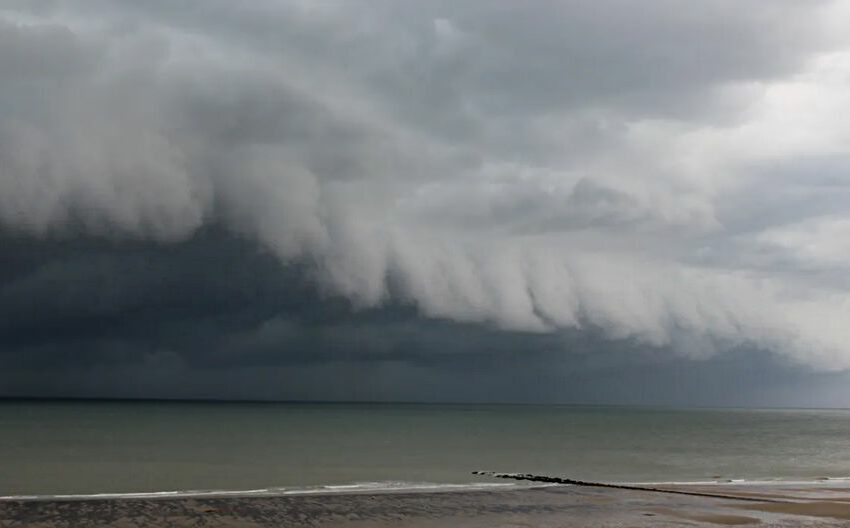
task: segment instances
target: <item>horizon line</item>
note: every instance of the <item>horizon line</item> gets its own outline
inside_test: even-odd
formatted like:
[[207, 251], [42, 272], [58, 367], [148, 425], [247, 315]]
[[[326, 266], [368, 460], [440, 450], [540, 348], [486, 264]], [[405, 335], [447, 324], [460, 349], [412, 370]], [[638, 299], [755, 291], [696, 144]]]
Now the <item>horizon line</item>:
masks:
[[541, 402], [501, 401], [425, 401], [403, 400], [337, 400], [230, 398], [138, 397], [118, 396], [103, 397], [97, 396], [49, 396], [27, 395], [0, 395], [0, 404], [15, 402], [56, 402], [127, 403], [173, 403], [232, 404], [296, 404], [335, 405], [345, 404], [354, 405], [449, 405], [453, 406], [472, 405], [501, 406], [534, 406], [607, 407], [684, 410], [850, 410], [848, 407], [765, 406], [747, 405], [701, 405], [664, 403]]

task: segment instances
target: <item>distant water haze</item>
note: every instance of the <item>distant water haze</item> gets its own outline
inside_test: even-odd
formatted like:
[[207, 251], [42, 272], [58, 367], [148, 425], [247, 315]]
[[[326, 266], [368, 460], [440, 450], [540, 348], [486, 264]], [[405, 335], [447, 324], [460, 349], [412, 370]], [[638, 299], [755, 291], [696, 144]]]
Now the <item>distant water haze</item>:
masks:
[[228, 403], [152, 402], [9, 401], [0, 404], [0, 496], [281, 488], [294, 489], [345, 485], [383, 487], [482, 482], [470, 474], [473, 470], [521, 471], [599, 481], [656, 482], [726, 480], [803, 480], [850, 477], [850, 410], [684, 410], [614, 407], [479, 405]]

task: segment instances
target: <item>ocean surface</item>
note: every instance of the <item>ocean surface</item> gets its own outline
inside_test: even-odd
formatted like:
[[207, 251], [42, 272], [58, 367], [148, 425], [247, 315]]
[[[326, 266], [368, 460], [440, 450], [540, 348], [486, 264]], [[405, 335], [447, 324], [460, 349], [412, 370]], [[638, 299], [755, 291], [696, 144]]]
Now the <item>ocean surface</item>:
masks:
[[806, 481], [850, 478], [850, 410], [680, 410], [618, 407], [494, 405], [345, 404], [33, 401], [0, 401], [0, 497], [179, 492], [203, 490], [251, 490], [295, 493], [345, 491], [355, 489], [418, 488], [497, 484], [470, 474], [473, 470], [525, 472], [607, 482]]

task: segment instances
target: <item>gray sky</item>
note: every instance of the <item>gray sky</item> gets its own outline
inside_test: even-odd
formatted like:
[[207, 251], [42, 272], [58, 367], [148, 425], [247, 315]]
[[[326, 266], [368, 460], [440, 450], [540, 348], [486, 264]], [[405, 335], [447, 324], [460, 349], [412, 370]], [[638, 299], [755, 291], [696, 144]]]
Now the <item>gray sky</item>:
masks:
[[850, 406], [850, 1], [604, 1], [255, 1], [0, 1], [0, 394], [113, 396], [546, 401]]

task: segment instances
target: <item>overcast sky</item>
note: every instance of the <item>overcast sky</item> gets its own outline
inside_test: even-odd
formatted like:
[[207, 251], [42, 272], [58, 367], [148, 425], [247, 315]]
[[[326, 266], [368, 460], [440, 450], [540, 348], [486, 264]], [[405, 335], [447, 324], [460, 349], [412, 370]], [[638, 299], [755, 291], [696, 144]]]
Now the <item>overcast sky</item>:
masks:
[[0, 395], [506, 401], [850, 406], [850, 2], [846, 1], [412, 1], [196, 0], [124, 1], [0, 0]]

